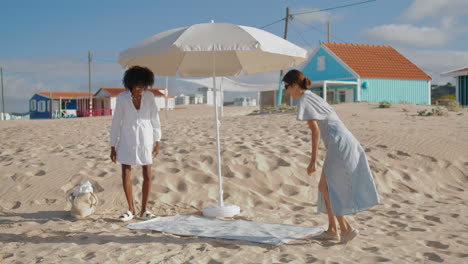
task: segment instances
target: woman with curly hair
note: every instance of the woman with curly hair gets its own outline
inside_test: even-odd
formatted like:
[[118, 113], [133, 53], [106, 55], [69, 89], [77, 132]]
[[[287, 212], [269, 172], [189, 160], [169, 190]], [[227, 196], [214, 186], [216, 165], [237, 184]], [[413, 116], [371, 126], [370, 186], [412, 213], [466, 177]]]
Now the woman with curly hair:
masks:
[[154, 94], [146, 90], [154, 84], [154, 74], [146, 67], [133, 66], [126, 71], [124, 75], [123, 82], [126, 90], [117, 96], [116, 105], [111, 126], [110, 135], [111, 152], [110, 157], [112, 161], [121, 163], [123, 187], [128, 204], [129, 209], [118, 218], [122, 221], [127, 221], [133, 219], [135, 215], [135, 210], [132, 193], [131, 172], [132, 166], [141, 165], [143, 174], [142, 199], [142, 205], [140, 215], [141, 219], [150, 219], [156, 216], [147, 209], [147, 204], [151, 187], [152, 176], [151, 175], [151, 167], [153, 160], [158, 154], [160, 149], [161, 131], [159, 116], [159, 110], [155, 102]]
[[[299, 98], [297, 120], [306, 120], [311, 131], [312, 137], [312, 146], [311, 159], [306, 171], [310, 175], [316, 171], [316, 165], [319, 141], [321, 137], [327, 150], [319, 183], [318, 202], [317, 212], [327, 214], [329, 222], [328, 229], [314, 238], [320, 240], [339, 240], [343, 243], [349, 242], [359, 234], [358, 230], [351, 227], [345, 216], [366, 210], [379, 203], [379, 199], [373, 179], [364, 150], [357, 140], [341, 121], [332, 107], [321, 97], [308, 90], [312, 83], [303, 73], [297, 70], [291, 70], [284, 76], [283, 81], [287, 93], [294, 98]], [[341, 234], [338, 234], [337, 221], [340, 228]]]

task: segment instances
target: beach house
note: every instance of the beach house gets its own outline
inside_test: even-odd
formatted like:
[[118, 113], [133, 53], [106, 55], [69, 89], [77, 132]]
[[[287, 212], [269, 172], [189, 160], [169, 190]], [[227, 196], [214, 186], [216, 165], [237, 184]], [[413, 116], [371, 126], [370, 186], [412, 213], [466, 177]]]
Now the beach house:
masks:
[[89, 98], [90, 94], [82, 92], [36, 92], [29, 101], [30, 119], [46, 119], [68, 117], [77, 117], [78, 100], [85, 97]]
[[312, 53], [309, 60], [301, 70], [314, 82], [311, 90], [321, 95], [329, 102], [356, 102], [363, 101], [374, 102], [387, 101], [393, 103], [431, 104], [431, 77], [401, 54], [391, 46], [322, 42]]
[[454, 77], [455, 79], [455, 89], [456, 99], [459, 103], [461, 105], [468, 105], [468, 67], [463, 67], [465, 68], [458, 69], [448, 72], [441, 74], [441, 76], [446, 77]]
[[[93, 105], [94, 111], [101, 112], [109, 112], [109, 114], [104, 115], [112, 115], [112, 113], [115, 108], [116, 101], [116, 97], [121, 93], [125, 91], [125, 88], [100, 88], [95, 94], [93, 100]], [[163, 88], [156, 88], [152, 89], [147, 89], [154, 94], [155, 98], [156, 105], [161, 109], [166, 108], [166, 97], [167, 89]], [[175, 104], [175, 100], [173, 96], [167, 95], [167, 108], [173, 111]], [[86, 102], [82, 103], [84, 104], [80, 104], [79, 112], [87, 111]], [[84, 102], [87, 99], [83, 98]], [[99, 113], [96, 115], [100, 115]]]

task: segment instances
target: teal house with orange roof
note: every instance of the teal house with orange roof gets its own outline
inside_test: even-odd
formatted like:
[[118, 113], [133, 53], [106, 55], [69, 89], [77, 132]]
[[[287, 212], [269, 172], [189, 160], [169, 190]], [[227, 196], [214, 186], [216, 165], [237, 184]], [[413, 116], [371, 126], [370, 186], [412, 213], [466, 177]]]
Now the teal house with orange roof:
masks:
[[455, 89], [456, 99], [459, 103], [461, 105], [468, 105], [468, 67], [466, 67], [459, 69], [455, 70], [445, 73], [442, 74], [443, 77], [453, 77], [456, 79], [455, 82]]
[[409, 103], [427, 105], [431, 105], [431, 77], [397, 51], [392, 46], [322, 42], [312, 53], [309, 60], [302, 69], [303, 73], [312, 80], [313, 84], [311, 90], [319, 94], [329, 102], [359, 102], [363, 101], [374, 102], [387, 101], [393, 103]]

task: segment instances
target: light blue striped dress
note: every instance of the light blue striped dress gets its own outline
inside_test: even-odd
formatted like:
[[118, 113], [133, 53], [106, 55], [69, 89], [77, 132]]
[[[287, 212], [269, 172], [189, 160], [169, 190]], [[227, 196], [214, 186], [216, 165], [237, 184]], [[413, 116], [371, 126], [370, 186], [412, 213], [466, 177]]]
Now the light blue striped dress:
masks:
[[[297, 118], [299, 120], [316, 120], [320, 129], [321, 134], [321, 138], [327, 150], [325, 159], [323, 169], [328, 185], [330, 200], [333, 214], [339, 216], [353, 214], [370, 208], [379, 203], [379, 199], [372, 175], [364, 150], [357, 140], [341, 121], [331, 106], [321, 97], [308, 90], [299, 99]], [[318, 204], [317, 213], [327, 213], [324, 200], [320, 192], [318, 192]]]

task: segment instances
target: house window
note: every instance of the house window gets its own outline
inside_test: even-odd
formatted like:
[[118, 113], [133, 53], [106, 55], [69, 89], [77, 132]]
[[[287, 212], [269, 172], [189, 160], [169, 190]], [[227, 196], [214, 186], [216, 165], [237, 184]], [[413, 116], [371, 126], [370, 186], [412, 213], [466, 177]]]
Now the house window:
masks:
[[317, 59], [317, 71], [324, 71], [326, 69], [325, 64], [325, 56], [318, 56]]
[[61, 103], [61, 109], [67, 109], [66, 106], [67, 103], [66, 100], [62, 100]]
[[36, 111], [36, 100], [31, 100], [30, 103], [30, 107], [31, 111]]
[[37, 105], [38, 112], [46, 112], [46, 102], [44, 101], [39, 101], [38, 100]]
[[339, 101], [342, 102], [346, 102], [346, 91], [340, 91], [339, 94]]

